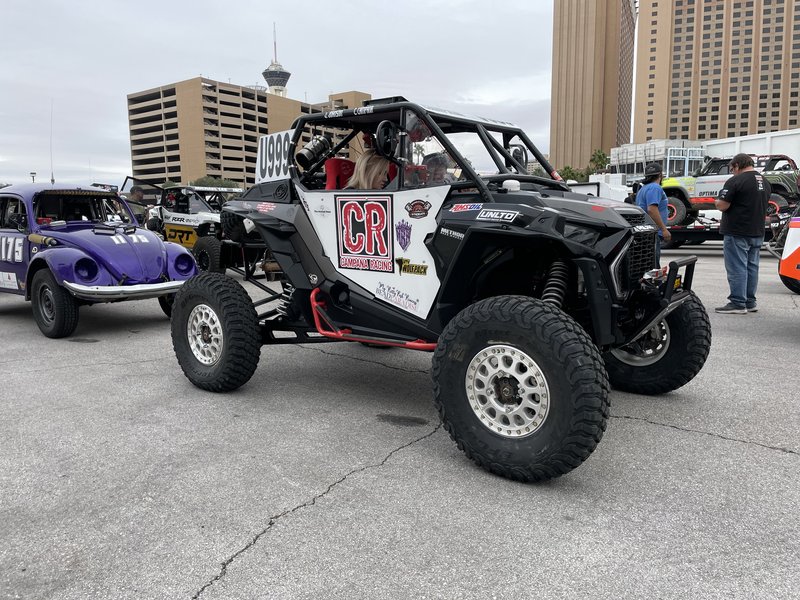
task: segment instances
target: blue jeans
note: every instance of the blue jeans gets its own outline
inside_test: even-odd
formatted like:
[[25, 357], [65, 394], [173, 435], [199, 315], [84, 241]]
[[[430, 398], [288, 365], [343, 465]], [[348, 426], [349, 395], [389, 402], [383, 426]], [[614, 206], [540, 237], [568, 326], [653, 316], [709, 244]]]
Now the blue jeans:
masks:
[[756, 293], [758, 281], [760, 249], [763, 243], [763, 236], [752, 237], [725, 235], [723, 242], [724, 263], [730, 290], [728, 298], [730, 303], [739, 307], [753, 308], [756, 304]]

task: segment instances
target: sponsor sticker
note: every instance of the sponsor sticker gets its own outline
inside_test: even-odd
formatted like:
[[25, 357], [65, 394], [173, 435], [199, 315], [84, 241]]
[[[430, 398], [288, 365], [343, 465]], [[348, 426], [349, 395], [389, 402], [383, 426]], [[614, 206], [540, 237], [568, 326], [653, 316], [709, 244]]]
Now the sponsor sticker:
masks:
[[503, 222], [512, 222], [521, 214], [517, 211], [497, 210], [485, 209], [480, 212], [476, 218], [476, 220]]
[[448, 209], [452, 212], [456, 212], [473, 211], [481, 210], [483, 205], [479, 203], [475, 203], [471, 204], [455, 204]]
[[428, 265], [411, 263], [410, 259], [399, 257], [395, 261], [398, 266], [400, 274], [409, 274], [426, 276], [427, 274]]
[[396, 237], [400, 246], [404, 251], [408, 250], [411, 241], [412, 225], [404, 220], [400, 220], [395, 226]]
[[336, 198], [337, 236], [340, 268], [394, 273], [393, 255], [392, 220], [390, 197], [372, 196], [358, 197], [345, 196]]
[[416, 311], [419, 305], [419, 299], [412, 298], [409, 294], [390, 285], [379, 282], [375, 295], [395, 305], [410, 311]]
[[272, 211], [276, 208], [276, 204], [269, 202], [263, 202], [258, 204], [256, 208], [258, 212], [264, 213], [268, 213]]
[[5, 289], [11, 289], [16, 290], [18, 289], [17, 278], [14, 273], [4, 272], [0, 272], [0, 288]]
[[418, 219], [428, 216], [432, 203], [418, 199], [408, 203], [405, 205], [405, 209], [411, 218]]
[[457, 240], [461, 240], [465, 237], [463, 233], [453, 230], [446, 228], [440, 228], [440, 234]]

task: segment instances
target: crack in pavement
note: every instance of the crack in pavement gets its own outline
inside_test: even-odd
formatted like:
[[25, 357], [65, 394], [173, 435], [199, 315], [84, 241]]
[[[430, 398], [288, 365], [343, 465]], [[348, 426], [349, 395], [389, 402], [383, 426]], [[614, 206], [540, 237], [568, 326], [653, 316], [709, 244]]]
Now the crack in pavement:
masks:
[[789, 454], [800, 455], [798, 451], [778, 446], [773, 446], [744, 439], [730, 437], [715, 433], [706, 431], [693, 429], [655, 421], [640, 417], [636, 417], [625, 415], [611, 415], [610, 418], [632, 420], [645, 422], [654, 425], [674, 429], [685, 432], [702, 434], [728, 441], [738, 442], [744, 444], [758, 446], [766, 449], [775, 450]]
[[369, 464], [351, 471], [328, 486], [326, 490], [314, 496], [309, 500], [292, 508], [270, 517], [267, 526], [253, 537], [246, 545], [232, 555], [222, 563], [220, 572], [199, 589], [191, 598], [196, 600], [210, 587], [225, 577], [229, 565], [256, 545], [261, 538], [275, 525], [277, 521], [298, 511], [315, 505], [316, 501], [326, 496], [337, 486], [353, 475], [384, 466], [393, 455], [432, 436], [442, 428], [441, 422], [431, 431], [409, 442], [394, 449], [385, 456], [383, 460], [375, 464]]
[[326, 351], [318, 348], [302, 344], [297, 344], [302, 348], [319, 352], [331, 356], [339, 358], [348, 358], [360, 362], [379, 365], [387, 368], [410, 373], [419, 373], [428, 374], [430, 370], [414, 369], [405, 368], [391, 365], [377, 361]]

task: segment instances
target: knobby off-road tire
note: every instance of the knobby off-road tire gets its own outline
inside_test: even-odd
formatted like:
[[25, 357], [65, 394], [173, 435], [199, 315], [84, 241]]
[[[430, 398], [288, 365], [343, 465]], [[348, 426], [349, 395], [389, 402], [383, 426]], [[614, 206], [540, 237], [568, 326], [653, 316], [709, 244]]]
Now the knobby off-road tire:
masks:
[[175, 294], [170, 294], [158, 297], [158, 302], [160, 307], [164, 313], [168, 318], [171, 317], [173, 304], [175, 299]]
[[217, 273], [204, 273], [188, 280], [176, 294], [172, 310], [171, 329], [173, 347], [180, 366], [187, 378], [197, 387], [214, 392], [222, 392], [234, 390], [245, 384], [251, 378], [257, 367], [260, 355], [261, 343], [258, 319], [253, 303], [241, 285], [233, 279]]
[[691, 381], [703, 367], [711, 346], [711, 328], [707, 312], [698, 297], [692, 291], [690, 298], [671, 313], [642, 338], [633, 344], [606, 352], [604, 356], [609, 379], [614, 388], [628, 392], [652, 395], [673, 391]]
[[192, 252], [194, 256], [199, 270], [202, 272], [225, 273], [225, 268], [222, 263], [222, 242], [213, 236], [204, 236], [199, 238], [192, 248]]
[[444, 329], [432, 360], [432, 373], [435, 403], [445, 428], [461, 450], [472, 460], [484, 469], [507, 478], [528, 482], [545, 480], [565, 474], [578, 466], [591, 454], [604, 433], [609, 412], [608, 382], [600, 353], [583, 329], [562, 311], [538, 300], [522, 296], [499, 296], [481, 301], [461, 311]]
[[154, 217], [147, 220], [145, 224], [145, 228], [151, 231], [163, 234], [163, 221], [159, 218]]
[[78, 325], [79, 313], [79, 305], [73, 296], [57, 283], [51, 272], [47, 269], [42, 269], [35, 274], [32, 281], [31, 299], [33, 314], [36, 322], [42, 333], [49, 338], [59, 338], [66, 337], [72, 334]]
[[227, 211], [220, 212], [220, 223], [226, 238], [236, 242], [256, 242], [262, 240], [261, 235], [255, 230], [248, 233], [245, 227], [244, 220], [240, 215]]
[[668, 222], [665, 224], [669, 226], [680, 225], [684, 225], [688, 214], [689, 210], [683, 200], [679, 197], [670, 195], [668, 198]]

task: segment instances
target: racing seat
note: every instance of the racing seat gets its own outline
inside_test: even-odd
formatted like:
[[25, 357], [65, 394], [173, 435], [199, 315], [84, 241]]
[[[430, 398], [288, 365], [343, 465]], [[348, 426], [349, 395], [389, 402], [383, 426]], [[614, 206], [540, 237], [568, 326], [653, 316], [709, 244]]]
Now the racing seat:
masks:
[[[405, 168], [405, 187], [417, 187], [425, 185], [427, 181], [427, 167], [424, 165], [407, 164]], [[388, 173], [388, 178], [390, 182], [394, 180], [397, 175], [398, 171], [397, 165], [394, 163], [390, 163]]]
[[326, 176], [326, 181], [325, 190], [343, 189], [347, 184], [354, 171], [354, 162], [350, 160], [341, 158], [330, 158], [325, 161], [324, 165]]

